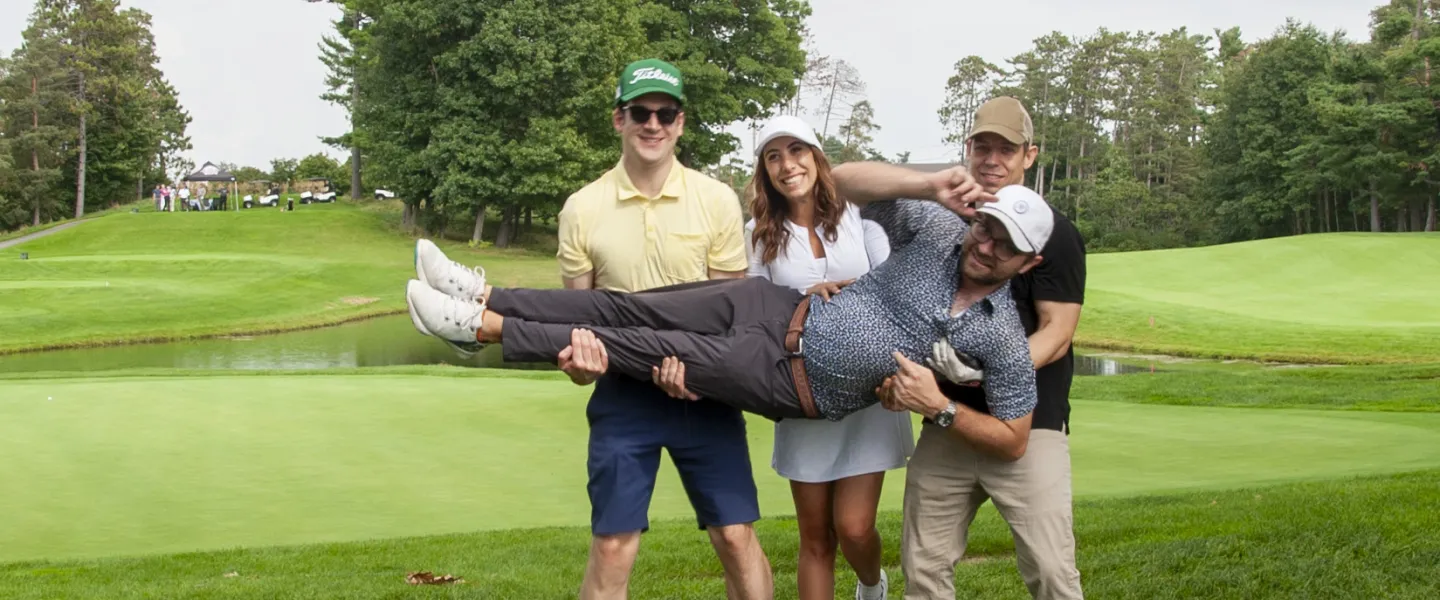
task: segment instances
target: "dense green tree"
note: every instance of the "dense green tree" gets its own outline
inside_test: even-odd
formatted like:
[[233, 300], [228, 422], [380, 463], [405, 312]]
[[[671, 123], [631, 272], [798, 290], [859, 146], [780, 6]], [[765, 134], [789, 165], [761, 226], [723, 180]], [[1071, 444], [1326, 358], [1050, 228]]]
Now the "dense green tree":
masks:
[[[642, 51], [637, 12], [612, 1], [561, 2], [546, 0], [495, 2], [393, 0], [384, 3], [385, 11], [369, 29], [377, 64], [362, 74], [359, 85], [371, 91], [361, 103], [360, 124], [374, 140], [375, 163], [410, 206], [407, 219], [422, 207], [425, 229], [441, 229], [449, 218], [469, 213], [480, 223], [488, 207], [500, 208], [507, 226], [517, 222], [523, 209], [544, 201], [557, 202], [616, 158], [609, 116], [619, 67]], [[365, 85], [367, 76], [387, 84]]]
[[1237, 28], [1213, 30], [1213, 35], [1198, 35], [1183, 27], [1165, 33], [1098, 31], [1084, 38], [1048, 33], [998, 68], [975, 56], [960, 60], [946, 87], [947, 100], [939, 113], [950, 143], [959, 147], [976, 106], [997, 94], [1018, 96], [1031, 111], [1040, 156], [1026, 181], [1093, 235], [1095, 249], [1180, 246], [1339, 230], [1410, 231], [1434, 228], [1435, 197], [1440, 191], [1440, 177], [1432, 172], [1440, 160], [1440, 92], [1432, 81], [1440, 55], [1440, 0], [1391, 0], [1372, 11], [1369, 41], [1357, 41], [1292, 20], [1265, 38], [1247, 45]]
[[946, 98], [939, 112], [939, 118], [945, 133], [943, 141], [959, 149], [961, 161], [965, 158], [965, 139], [972, 127], [974, 113], [991, 95], [996, 82], [1002, 74], [1000, 68], [972, 54], [956, 62], [954, 73], [946, 83]]
[[294, 170], [294, 178], [299, 181], [318, 179], [329, 179], [332, 189], [342, 196], [350, 193], [349, 183], [347, 181], [347, 169], [346, 165], [327, 155], [321, 153], [317, 153], [305, 157], [299, 160]]
[[[7, 192], [5, 216], [0, 218], [0, 229], [9, 229], [28, 222], [32, 225], [57, 218], [64, 209], [60, 166], [74, 156], [66, 147], [69, 117], [66, 93], [69, 87], [59, 66], [59, 41], [32, 27], [24, 31], [22, 44], [0, 74], [0, 129], [10, 141], [8, 163], [14, 171], [0, 184]], [[28, 220], [19, 215], [29, 212]]]
[[269, 179], [282, 187], [282, 192], [287, 193], [290, 183], [297, 179], [297, 173], [300, 160], [287, 158], [278, 158], [271, 161], [271, 169], [269, 175]]
[[338, 105], [345, 109], [350, 118], [351, 131], [337, 137], [325, 137], [321, 140], [331, 146], [349, 151], [350, 189], [355, 197], [359, 197], [362, 189], [362, 134], [356, 126], [355, 107], [360, 99], [360, 89], [356, 82], [358, 70], [363, 67], [367, 59], [367, 33], [363, 30], [373, 19], [359, 10], [358, 3], [352, 0], [306, 0], [310, 2], [330, 2], [341, 8], [341, 14], [332, 24], [335, 30], [334, 34], [325, 34], [320, 44], [320, 59], [327, 69], [325, 83], [327, 91], [321, 96], [324, 100]]
[[561, 2], [556, 0], [484, 1], [355, 0], [345, 5], [374, 19], [364, 27], [363, 59], [354, 73], [354, 85], [365, 91], [352, 107], [356, 131], [368, 161], [367, 172], [391, 185], [406, 202], [405, 224], [437, 232], [459, 217], [475, 220], [472, 240], [481, 242], [486, 213], [499, 212], [502, 225], [495, 242], [507, 246], [524, 215], [554, 213], [562, 200], [617, 161], [619, 150], [611, 121], [616, 77], [625, 63], [648, 56], [669, 60], [684, 71], [687, 91], [686, 130], [679, 144], [680, 161], [697, 168], [712, 165], [736, 148], [739, 141], [722, 130], [733, 122], [763, 118], [792, 100], [806, 67], [799, 26], [809, 7], [793, 0], [701, 0], [665, 3], [604, 0]]
[[244, 182], [269, 180], [271, 175], [260, 169], [249, 166], [239, 166], [229, 170], [236, 178], [236, 182]]
[[60, 180], [72, 182], [73, 217], [82, 217], [90, 206], [137, 200], [149, 185], [165, 180], [168, 169], [190, 145], [185, 132], [190, 120], [158, 67], [149, 14], [137, 9], [121, 9], [116, 0], [38, 0], [23, 35], [24, 43], [12, 55], [0, 86], [0, 115], [6, 135], [12, 138], [10, 164], [27, 171], [11, 178], [12, 195], [28, 207], [32, 223], [61, 216], [54, 203], [65, 194]]
[[[644, 38], [648, 43], [644, 52], [674, 63], [685, 76], [688, 97], [686, 133], [679, 145], [680, 161], [692, 167], [715, 164], [738, 147], [739, 140], [723, 130], [734, 122], [764, 119], [783, 106], [797, 93], [797, 82], [808, 66], [801, 44], [804, 21], [812, 11], [805, 0], [641, 0], [638, 12]], [[621, 65], [610, 65], [617, 74]]]
[[867, 160], [885, 160], [873, 146], [873, 133], [881, 129], [875, 122], [874, 110], [868, 100], [862, 100], [855, 104], [845, 122], [838, 128], [837, 135], [841, 142], [841, 147], [834, 162], [839, 163]]

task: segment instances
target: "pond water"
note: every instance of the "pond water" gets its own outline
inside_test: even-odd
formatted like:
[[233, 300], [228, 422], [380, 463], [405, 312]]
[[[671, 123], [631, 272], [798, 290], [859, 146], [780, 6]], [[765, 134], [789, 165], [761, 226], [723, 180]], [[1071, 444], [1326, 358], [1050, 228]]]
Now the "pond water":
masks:
[[[0, 356], [0, 373], [52, 371], [75, 372], [146, 368], [270, 370], [281, 369], [313, 369], [410, 365], [458, 365], [479, 367], [534, 370], [554, 369], [554, 365], [503, 363], [500, 346], [491, 346], [468, 360], [462, 359], [445, 344], [415, 331], [407, 315], [396, 315], [331, 327], [278, 334], [14, 354]], [[1110, 375], [1149, 370], [1102, 357], [1076, 355], [1076, 375]]]

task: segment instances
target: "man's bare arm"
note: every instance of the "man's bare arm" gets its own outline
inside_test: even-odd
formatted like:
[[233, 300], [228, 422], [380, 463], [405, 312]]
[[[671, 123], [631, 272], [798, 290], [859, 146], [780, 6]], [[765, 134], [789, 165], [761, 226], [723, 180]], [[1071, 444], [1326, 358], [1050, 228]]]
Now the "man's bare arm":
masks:
[[854, 204], [862, 206], [870, 202], [906, 198], [935, 200], [935, 187], [925, 173], [881, 162], [849, 162], [834, 167], [832, 173], [837, 189], [843, 197]]
[[1037, 330], [1028, 337], [1032, 361], [1037, 370], [1054, 362], [1065, 356], [1071, 345], [1080, 316], [1082, 305], [1075, 303], [1067, 303], [1048, 301], [1036, 301], [1035, 305], [1037, 314]]
[[[1002, 421], [991, 415], [984, 414], [957, 403], [956, 419], [949, 429], [950, 434], [957, 435], [980, 450], [1005, 460], [1013, 461], [1022, 458], [1027, 448], [1033, 412], [1009, 421]], [[951, 401], [939, 389], [933, 371], [906, 359], [898, 351], [895, 355], [900, 366], [895, 375], [886, 379], [876, 393], [886, 407], [892, 410], [908, 410], [932, 419], [947, 408]]]
[[565, 289], [594, 289], [594, 271], [588, 271], [585, 273], [575, 277], [562, 277], [562, 282]]
[[956, 417], [948, 432], [952, 435], [958, 435], [976, 448], [1008, 461], [1013, 461], [1021, 459], [1027, 450], [1033, 412], [1015, 420], [1004, 421], [957, 403]]
[[851, 203], [864, 207], [867, 203], [905, 198], [934, 201], [967, 219], [973, 219], [978, 204], [997, 200], [994, 196], [983, 189], [965, 166], [957, 166], [933, 173], [923, 173], [904, 167], [878, 162], [858, 162], [839, 165], [832, 172], [839, 194]]

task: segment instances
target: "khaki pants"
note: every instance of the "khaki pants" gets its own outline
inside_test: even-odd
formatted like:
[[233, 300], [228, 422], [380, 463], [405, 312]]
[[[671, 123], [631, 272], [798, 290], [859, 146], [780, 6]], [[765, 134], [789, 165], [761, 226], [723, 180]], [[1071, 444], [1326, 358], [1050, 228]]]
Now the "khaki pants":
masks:
[[1058, 430], [1032, 430], [1024, 457], [1012, 463], [979, 452], [957, 436], [931, 424], [926, 424], [907, 468], [902, 539], [902, 567], [906, 579], [905, 600], [955, 598], [954, 569], [965, 553], [969, 527], [979, 507], [989, 498], [1009, 525], [1014, 539], [1019, 571], [1033, 598], [1039, 599], [1082, 598], [1080, 578], [1076, 565], [1072, 517], [1071, 471], [1067, 436]]

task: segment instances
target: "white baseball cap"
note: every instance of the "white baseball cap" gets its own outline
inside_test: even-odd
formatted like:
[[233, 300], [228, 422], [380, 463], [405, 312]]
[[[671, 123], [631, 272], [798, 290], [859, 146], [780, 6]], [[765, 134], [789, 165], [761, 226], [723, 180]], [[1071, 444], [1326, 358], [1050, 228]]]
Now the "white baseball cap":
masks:
[[787, 136], [794, 137], [819, 149], [821, 145], [812, 127], [799, 117], [787, 115], [782, 115], [769, 120], [762, 129], [759, 140], [754, 150], [756, 157], [760, 155], [767, 144], [777, 138]]
[[1054, 215], [1052, 209], [1039, 194], [1022, 185], [1012, 184], [1001, 189], [995, 194], [997, 201], [982, 203], [976, 211], [990, 215], [1005, 226], [1015, 247], [1024, 253], [1038, 253], [1048, 241], [1054, 226]]

